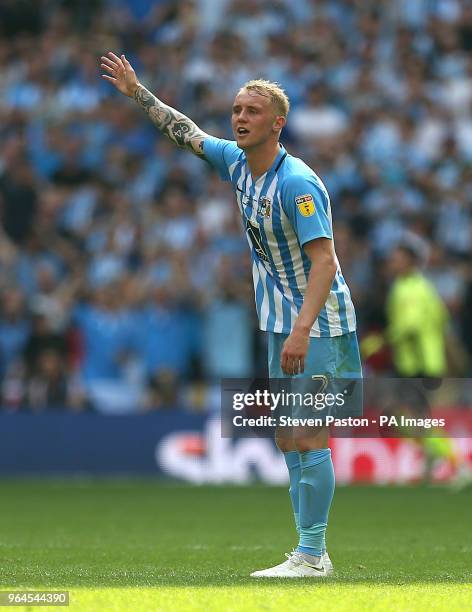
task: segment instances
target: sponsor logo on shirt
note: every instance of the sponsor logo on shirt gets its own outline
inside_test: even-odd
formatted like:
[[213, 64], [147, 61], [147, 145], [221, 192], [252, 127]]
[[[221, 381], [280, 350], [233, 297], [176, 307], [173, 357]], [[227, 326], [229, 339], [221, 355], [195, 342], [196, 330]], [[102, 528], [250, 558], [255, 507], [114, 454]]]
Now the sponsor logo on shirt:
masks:
[[298, 209], [302, 216], [307, 217], [312, 216], [315, 212], [315, 206], [312, 194], [305, 194], [296, 197], [295, 200]]
[[259, 228], [250, 222], [249, 219], [246, 219], [246, 230], [255, 251], [257, 255], [261, 260], [265, 262], [269, 262], [269, 258], [264, 246], [262, 239], [261, 233]]

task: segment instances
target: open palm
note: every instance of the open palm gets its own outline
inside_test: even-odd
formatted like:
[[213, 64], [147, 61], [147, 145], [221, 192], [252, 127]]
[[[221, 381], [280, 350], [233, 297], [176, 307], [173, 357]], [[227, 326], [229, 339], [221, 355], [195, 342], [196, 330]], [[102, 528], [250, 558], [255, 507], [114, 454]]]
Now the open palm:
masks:
[[112, 52], [108, 52], [107, 56], [101, 56], [101, 68], [107, 71], [110, 74], [102, 74], [102, 78], [112, 83], [120, 92], [129, 97], [133, 97], [136, 90], [139, 85], [134, 69], [126, 58], [124, 54], [119, 57]]

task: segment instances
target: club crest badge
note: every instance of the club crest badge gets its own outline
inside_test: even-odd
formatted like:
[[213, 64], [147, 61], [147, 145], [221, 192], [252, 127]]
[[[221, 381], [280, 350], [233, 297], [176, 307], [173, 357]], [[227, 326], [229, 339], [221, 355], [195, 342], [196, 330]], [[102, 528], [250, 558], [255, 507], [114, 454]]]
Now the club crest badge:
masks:
[[312, 216], [315, 212], [315, 206], [312, 194], [305, 194], [295, 197], [295, 202], [299, 211], [303, 217], [307, 217]]
[[272, 200], [265, 196], [263, 196], [259, 198], [257, 211], [257, 215], [259, 215], [265, 218], [269, 218], [271, 214], [271, 208]]

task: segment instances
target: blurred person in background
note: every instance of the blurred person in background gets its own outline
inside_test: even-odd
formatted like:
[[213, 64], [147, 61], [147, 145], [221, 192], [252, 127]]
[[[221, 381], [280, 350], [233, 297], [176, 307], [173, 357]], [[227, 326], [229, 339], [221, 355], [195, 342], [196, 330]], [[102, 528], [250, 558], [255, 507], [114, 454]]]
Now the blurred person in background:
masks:
[[7, 235], [16, 244], [23, 245], [30, 235], [37, 211], [38, 199], [38, 188], [32, 167], [24, 153], [14, 152], [9, 153], [7, 143], [4, 152], [4, 165], [3, 172], [0, 172], [0, 195], [1, 217], [4, 230]]
[[20, 288], [13, 286], [2, 288], [0, 310], [0, 370], [2, 377], [7, 376], [10, 372], [18, 363], [21, 359], [22, 353], [28, 341], [31, 327], [31, 322], [28, 316], [24, 295]]
[[208, 302], [203, 323], [203, 365], [206, 375], [212, 380], [219, 380], [223, 378], [250, 378], [254, 372], [253, 352], [254, 324], [250, 307], [250, 288], [247, 283], [240, 279], [231, 257], [223, 256], [219, 262], [213, 286], [207, 297]]
[[178, 299], [179, 294], [174, 283], [179, 283], [175, 269], [171, 280], [153, 285], [148, 291], [148, 299], [138, 315], [134, 341], [135, 350], [142, 361], [150, 395], [148, 405], [152, 408], [171, 408], [178, 405], [178, 396], [179, 381], [188, 380], [195, 372], [199, 340], [199, 321], [198, 314], [191, 300]]
[[76, 411], [82, 410], [86, 404], [85, 397], [81, 388], [69, 374], [67, 364], [61, 351], [51, 347], [42, 349], [37, 354], [31, 371], [25, 382], [25, 405], [33, 412], [63, 410], [70, 409]]
[[397, 375], [403, 377], [440, 377], [447, 374], [446, 338], [448, 315], [443, 301], [432, 284], [420, 270], [426, 256], [424, 251], [427, 247], [419, 237], [411, 236], [398, 244], [389, 258], [389, 269], [394, 279], [387, 299], [387, 336], [392, 348], [394, 368]]
[[127, 378], [127, 367], [134, 353], [133, 330], [133, 314], [124, 298], [122, 288], [125, 279], [116, 270], [106, 270], [102, 276], [94, 279], [94, 288], [89, 299], [76, 306], [73, 316], [72, 322], [78, 333], [78, 340], [81, 347], [80, 379], [86, 392], [88, 401], [99, 411], [116, 413], [137, 411], [143, 400], [144, 390], [140, 380]]
[[[394, 278], [387, 300], [387, 336], [391, 346], [396, 376], [411, 378], [427, 378], [438, 379], [450, 373], [451, 366], [456, 368], [459, 361], [463, 373], [466, 358], [462, 343], [452, 330], [447, 309], [445, 303], [434, 286], [422, 270], [427, 259], [428, 245], [417, 236], [408, 235], [398, 244], [392, 253], [388, 262], [389, 269]], [[455, 446], [454, 441], [446, 436], [444, 432], [436, 427], [418, 437], [413, 436], [414, 441], [424, 453], [424, 480], [429, 483], [436, 483], [436, 468], [446, 463], [453, 474], [451, 484], [454, 490], [459, 490], [468, 485], [472, 477], [472, 472], [468, 463]], [[437, 263], [438, 255], [437, 251], [432, 259], [432, 263]]]
[[[139, 82], [131, 65], [124, 55], [118, 56], [110, 52], [101, 58], [104, 79], [110, 82], [123, 94], [134, 99], [146, 112], [153, 124], [178, 146], [209, 162], [225, 181], [230, 181], [237, 198], [251, 252], [256, 306], [261, 329], [269, 334], [269, 376], [274, 379], [289, 376], [303, 377], [305, 371], [328, 378], [360, 378], [362, 374], [357, 340], [354, 307], [334, 250], [330, 200], [325, 187], [317, 175], [301, 160], [290, 156], [278, 142], [287, 118], [290, 103], [284, 91], [276, 84], [262, 80], [250, 81], [241, 87], [234, 100], [231, 119], [235, 141], [219, 139], [205, 133], [189, 118], [159, 100]], [[288, 560], [274, 567], [251, 573], [252, 577], [287, 578], [328, 576], [334, 571], [326, 549], [325, 536], [329, 511], [334, 492], [334, 473], [326, 426], [296, 438], [277, 432], [276, 441], [285, 458], [290, 475], [293, 510], [299, 537], [298, 549], [287, 555]]]
[[[460, 322], [460, 327], [465, 346], [469, 355], [472, 355], [472, 318], [470, 314], [472, 311], [472, 261], [469, 260], [467, 264], [466, 283], [464, 294], [464, 310], [463, 310]], [[469, 377], [472, 373], [471, 368], [471, 363], [469, 363]]]
[[447, 484], [453, 491], [457, 492], [470, 485], [472, 481], [472, 470], [467, 457], [457, 446], [454, 439], [444, 436], [443, 432], [432, 429], [430, 435], [424, 435], [414, 440], [423, 451], [424, 457], [424, 468], [423, 479], [426, 483], [435, 485], [438, 483], [437, 472], [446, 469], [452, 474], [450, 480]]
[[47, 310], [47, 306], [39, 302], [32, 305], [33, 316], [31, 322], [31, 330], [23, 351], [23, 358], [29, 374], [33, 373], [37, 368], [37, 363], [40, 355], [44, 352], [49, 350], [59, 355], [62, 361], [67, 361], [68, 353], [66, 333], [58, 331], [55, 325], [55, 312]]

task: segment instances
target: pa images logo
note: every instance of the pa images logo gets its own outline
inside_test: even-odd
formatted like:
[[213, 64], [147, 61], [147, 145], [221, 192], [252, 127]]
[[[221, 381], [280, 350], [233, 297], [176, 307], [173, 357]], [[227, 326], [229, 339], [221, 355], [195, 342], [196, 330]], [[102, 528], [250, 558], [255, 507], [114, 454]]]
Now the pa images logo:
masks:
[[307, 217], [312, 216], [315, 212], [315, 206], [312, 194], [305, 194], [296, 197], [295, 202], [299, 211], [303, 215], [301, 216]]

